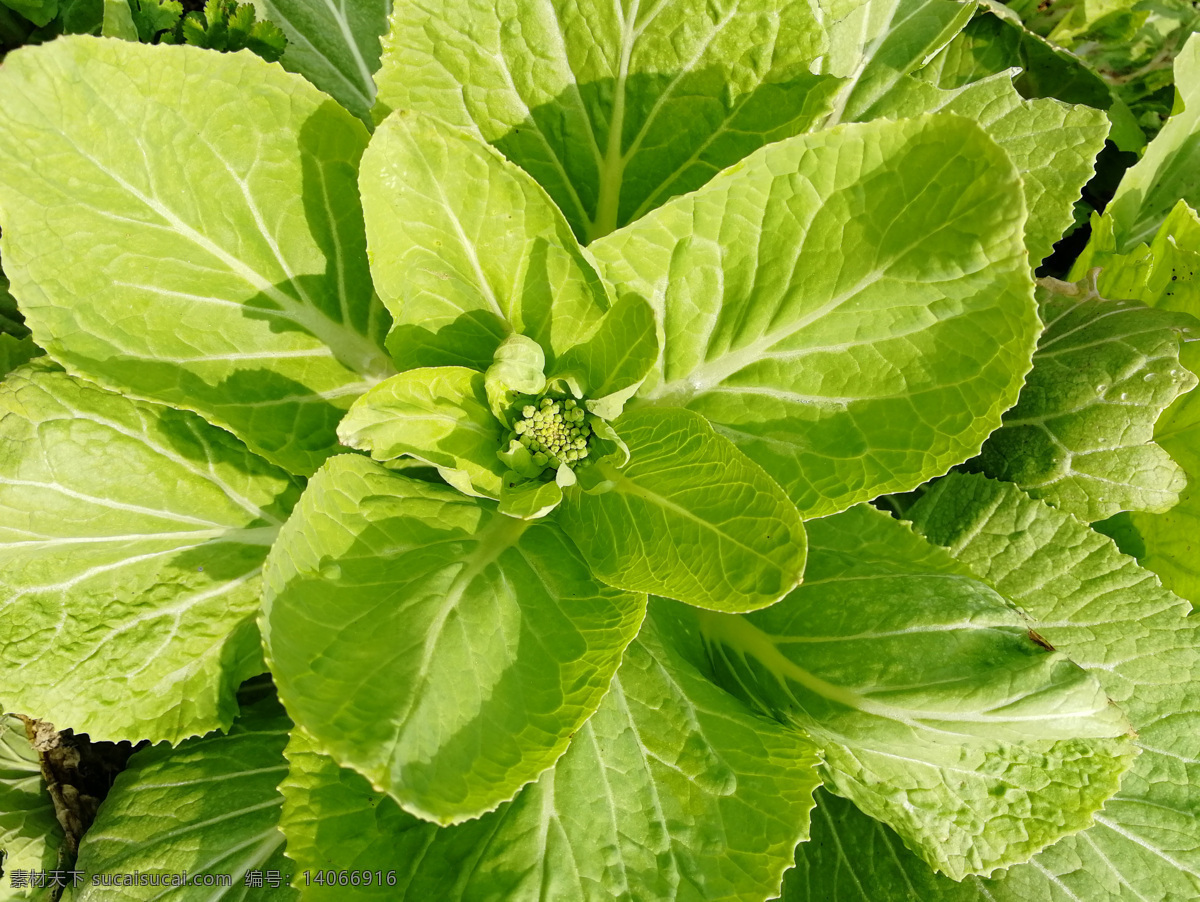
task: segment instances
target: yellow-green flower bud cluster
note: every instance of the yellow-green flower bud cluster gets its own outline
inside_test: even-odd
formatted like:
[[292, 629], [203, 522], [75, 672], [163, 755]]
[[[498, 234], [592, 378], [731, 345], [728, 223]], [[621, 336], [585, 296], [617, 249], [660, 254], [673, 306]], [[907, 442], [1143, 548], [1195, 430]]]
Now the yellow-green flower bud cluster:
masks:
[[591, 429], [585, 421], [586, 412], [574, 399], [558, 400], [543, 397], [537, 405], [526, 405], [521, 412], [522, 418], [516, 421], [513, 427], [521, 444], [529, 450], [535, 465], [557, 467], [564, 463], [573, 464], [588, 457], [588, 441], [591, 435]]

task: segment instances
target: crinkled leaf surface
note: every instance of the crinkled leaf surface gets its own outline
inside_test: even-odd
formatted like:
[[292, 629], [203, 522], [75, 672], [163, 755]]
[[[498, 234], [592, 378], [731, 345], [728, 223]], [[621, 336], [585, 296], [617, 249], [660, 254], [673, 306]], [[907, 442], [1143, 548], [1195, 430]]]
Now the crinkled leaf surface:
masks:
[[[466, 900], [568, 899], [583, 902], [608, 902], [613, 899], [670, 899], [720, 902], [775, 896], [797, 841], [806, 837], [812, 792], [817, 785], [815, 748], [796, 732], [756, 716], [701, 675], [697, 637], [667, 607], [655, 610], [628, 652], [600, 709], [580, 730], [558, 765], [506, 805], [476, 821], [441, 829], [407, 815], [358, 776], [320, 755], [302, 733], [294, 734], [286, 752], [292, 769], [281, 788], [286, 798], [281, 825], [288, 838], [288, 854], [303, 868], [395, 869], [397, 887], [358, 891], [356, 898]], [[345, 890], [318, 889], [305, 898], [336, 901]]]
[[1025, 215], [1019, 176], [1005, 155], [977, 126], [953, 115], [843, 127], [767, 146], [696, 193], [676, 200], [589, 248], [621, 295], [632, 291], [652, 301], [666, 336], [659, 369], [638, 395], [644, 400], [686, 407], [703, 415], [782, 485], [805, 516], [827, 515], [886, 491], [908, 490], [973, 454], [1017, 397], [1038, 329], [1022, 232]]
[[993, 879], [955, 884], [940, 878], [932, 881], [921, 863], [906, 856], [898, 841], [846, 806], [838, 806], [830, 818], [819, 812], [814, 821], [822, 844], [800, 848], [801, 857], [814, 856], [806, 875], [789, 882], [788, 900], [948, 900], [980, 902], [1100, 902], [1153, 899], [1157, 902], [1189, 902], [1200, 895], [1200, 840], [1195, 829], [1200, 806], [1200, 775], [1194, 750], [1200, 724], [1200, 632], [1187, 604], [1160, 587], [1155, 577], [1116, 551], [1108, 540], [1069, 515], [1029, 498], [1012, 486], [975, 476], [952, 476], [939, 482], [912, 510], [916, 525], [999, 591], [1020, 605], [1044, 639], [1095, 674], [1109, 696], [1130, 716], [1141, 752], [1117, 793], [1085, 832], [1063, 839], [1031, 860]]
[[927, 112], [946, 111], [976, 121], [1009, 156], [1023, 180], [1028, 215], [1025, 243], [1034, 264], [1051, 254], [1054, 245], [1072, 223], [1072, 206], [1093, 174], [1095, 157], [1103, 147], [1110, 125], [1102, 111], [1082, 106], [1071, 106], [1049, 99], [1023, 100], [1013, 86], [1011, 72], [1004, 72], [954, 90], [943, 90], [913, 78], [903, 78], [875, 109], [878, 116], [911, 117]]
[[52, 800], [44, 784], [38, 755], [28, 740], [24, 723], [16, 716], [0, 714], [0, 848], [4, 880], [0, 885], [0, 902], [42, 898], [47, 890], [13, 885], [13, 871], [48, 871], [59, 867], [59, 848], [63, 838]]
[[122, 397], [37, 363], [8, 376], [0, 388], [0, 650], [5, 663], [3, 703], [11, 709], [89, 734], [92, 739], [177, 740], [228, 725], [235, 712], [233, 694], [240, 682], [263, 667], [253, 618], [260, 598], [260, 573], [266, 554], [301, 490], [297, 480], [248, 451], [240, 442], [190, 413]]
[[872, 816], [894, 827], [930, 866], [956, 879], [1022, 861], [1049, 843], [1090, 823], [1090, 816], [1115, 790], [1133, 752], [1120, 737], [1129, 726], [1095, 681], [1062, 655], [1039, 647], [1016, 610], [947, 555], [883, 513], [862, 505], [837, 516], [810, 522], [810, 556], [806, 584], [772, 608], [745, 615], [697, 614], [718, 683], [757, 707], [805, 731], [823, 750], [825, 784]]
[[623, 416], [615, 426], [629, 448], [630, 463], [620, 470], [611, 461], [591, 464], [608, 483], [607, 491], [592, 493], [569, 489], [559, 519], [595, 574], [609, 584], [665, 596], [706, 608], [727, 611], [753, 610], [772, 604], [800, 583], [804, 570], [806, 542], [802, 519], [781, 489], [755, 464], [693, 412], [670, 408], [646, 408]]
[[[1158, 574], [1168, 588], [1195, 604], [1200, 604], [1200, 392], [1194, 390], [1174, 404], [1159, 420], [1155, 429], [1155, 441], [1165, 449], [1187, 474], [1188, 484], [1176, 506], [1162, 514], [1135, 513], [1131, 518], [1145, 545], [1140, 563]], [[1192, 366], [1200, 370], [1200, 349], [1188, 348], [1192, 353], [1184, 358]]]
[[821, 0], [825, 28], [829, 31], [829, 51], [821, 60], [821, 71], [845, 78], [834, 108], [833, 121], [864, 121], [882, 115], [877, 105], [907, 74], [919, 68], [959, 32], [969, 21], [975, 8], [972, 4], [941, 0]]
[[448, 824], [478, 816], [508, 799], [558, 759], [575, 731], [596, 709], [644, 613], [645, 598], [598, 585], [568, 539], [552, 523], [517, 520], [497, 513], [493, 503], [466, 497], [454, 489], [411, 480], [358, 456], [332, 458], [312, 481], [269, 556], [262, 630], [271, 667], [291, 716], [340, 762], [361, 772], [418, 816]]
[[260, 18], [271, 20], [282, 29], [287, 38], [287, 45], [280, 61], [284, 68], [303, 76], [359, 117], [367, 119], [375, 98], [374, 74], [380, 63], [380, 37], [386, 32], [391, 0], [252, 0]]
[[1153, 439], [1158, 416], [1178, 395], [1196, 386], [1196, 377], [1179, 362], [1183, 330], [1200, 324], [1185, 314], [1100, 297], [1090, 286], [1046, 280], [1039, 290], [1040, 312], [1046, 325], [1034, 357], [1034, 365], [1015, 407], [1004, 414], [1003, 426], [986, 441], [976, 465], [989, 475], [1016, 483], [1029, 493], [1087, 521], [1104, 519], [1121, 510], [1165, 511], [1175, 504], [1187, 480], [1182, 468]]
[[431, 116], [401, 110], [379, 126], [363, 161], [362, 184], [372, 270], [378, 291], [396, 319], [387, 344], [402, 370], [417, 366], [464, 365], [483, 370], [491, 364], [496, 347], [514, 330], [540, 343], [551, 367], [559, 354], [592, 335], [610, 304], [607, 290], [578, 245], [561, 213], [530, 176], [478, 139]]
[[[246, 871], [293, 872], [283, 853], [284, 838], [277, 826], [283, 799], [277, 788], [288, 769], [281, 756], [292, 724], [267, 685], [242, 691], [242, 712], [228, 733], [190, 739], [174, 749], [161, 745], [137, 752], [111, 788], [94, 823], [81, 842], [76, 868], [84, 872], [86, 881], [71, 897], [77, 902], [100, 902], [167, 899], [188, 902], [207, 900], [294, 902], [300, 894], [288, 885], [246, 887]], [[231, 887], [193, 886], [170, 888], [150, 885], [116, 886], [94, 885], [93, 876], [135, 874], [230, 874]], [[291, 884], [303, 883], [294, 873]]]
[[836, 80], [811, 73], [826, 44], [812, 6], [785, 0], [662, 0], [656, 3], [531, 0], [511, 9], [480, 0], [398, 4], [384, 45], [376, 119], [392, 109], [419, 109], [474, 131], [533, 176], [559, 205], [581, 241], [587, 242], [645, 214], [673, 196], [696, 189], [721, 170], [765, 144], [803, 132], [827, 112]]
[[1194, 208], [1200, 207], [1200, 72], [1200, 36], [1193, 34], [1174, 58], [1174, 79], [1177, 96], [1176, 112], [1150, 144], [1140, 160], [1124, 174], [1106, 213], [1113, 221], [1118, 251], [1125, 252], [1150, 239], [1178, 201], [1182, 199]]
[[381, 463], [407, 454], [436, 466], [445, 480], [468, 494], [498, 498], [505, 469], [496, 455], [502, 444], [502, 427], [490, 407], [483, 374], [463, 367], [417, 368], [387, 379], [356, 400], [337, 430], [343, 444], [366, 451]]
[[66, 367], [111, 388], [197, 412], [234, 432], [255, 451], [300, 475], [311, 473], [336, 446], [335, 425], [353, 398], [393, 370], [381, 347], [388, 316], [372, 294], [355, 178], [368, 133], [363, 125], [303, 80], [250, 54], [217, 53], [186, 46], [156, 46], [87, 37], [70, 37], [10, 53], [0, 74], [0, 150], [7, 162], [0, 172], [0, 222], [5, 270], [38, 342]]
[[[1108, 296], [1134, 298], [1154, 307], [1200, 316], [1200, 217], [1182, 201], [1172, 210], [1149, 245], [1138, 245], [1125, 254], [1117, 253], [1112, 219], [1108, 215], [1094, 219], [1092, 237], [1071, 274], [1081, 277], [1094, 267], [1102, 267], [1097, 277], [1098, 288]], [[1138, 534], [1140, 563], [1157, 573], [1171, 591], [1200, 604], [1200, 546], [1196, 545], [1200, 530], [1200, 392], [1192, 389], [1159, 417], [1154, 428], [1154, 439], [1187, 475], [1187, 484], [1174, 507], [1163, 513], [1134, 512], [1129, 519]], [[1194, 373], [1200, 373], [1200, 328], [1184, 327], [1184, 336], [1193, 340], [1181, 349], [1180, 362]]]

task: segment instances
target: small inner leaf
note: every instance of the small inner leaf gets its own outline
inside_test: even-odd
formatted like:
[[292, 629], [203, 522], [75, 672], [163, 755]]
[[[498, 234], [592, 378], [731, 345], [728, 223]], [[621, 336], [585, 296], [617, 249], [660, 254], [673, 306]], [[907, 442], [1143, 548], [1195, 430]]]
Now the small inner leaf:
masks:
[[596, 400], [588, 401], [589, 409], [612, 421], [620, 415], [625, 401], [633, 395], [650, 372], [657, 359], [659, 346], [653, 309], [638, 295], [628, 294], [608, 311], [594, 335], [586, 341], [569, 349], [558, 361], [550, 378], [564, 380], [577, 397], [587, 396]]
[[436, 466], [445, 480], [467, 494], [499, 498], [504, 467], [496, 454], [502, 439], [502, 427], [491, 411], [483, 374], [463, 367], [416, 368], [384, 381], [356, 400], [337, 430], [343, 444], [369, 452], [374, 459], [382, 462], [408, 455]]
[[617, 425], [629, 449], [630, 461], [623, 471], [607, 459], [580, 471], [581, 489], [569, 492], [559, 519], [599, 577], [612, 585], [657, 594], [714, 610], [743, 611], [769, 606], [799, 584], [804, 568], [806, 544], [803, 524], [796, 509], [767, 474], [712, 429], [700, 415], [675, 408], [643, 408], [624, 415]]
[[497, 349], [492, 363], [485, 375], [485, 386], [490, 406], [497, 419], [502, 419], [516, 394], [537, 395], [545, 388], [546, 380], [544, 375], [545, 359], [544, 351], [535, 341], [521, 334], [512, 334]]
[[[562, 499], [562, 488], [557, 481], [546, 482], [526, 480], [521, 481], [506, 480], [503, 485], [500, 498], [499, 512], [508, 516], [527, 520], [540, 519], [556, 508]], [[570, 472], [569, 468], [564, 467], [559, 470]]]

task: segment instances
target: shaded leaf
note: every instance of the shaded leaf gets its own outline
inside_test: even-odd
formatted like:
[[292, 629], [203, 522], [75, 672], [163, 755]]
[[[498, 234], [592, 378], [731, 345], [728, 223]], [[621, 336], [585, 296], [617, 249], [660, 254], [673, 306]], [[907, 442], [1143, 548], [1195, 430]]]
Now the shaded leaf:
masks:
[[839, 92], [830, 124], [838, 122], [865, 121], [882, 115], [878, 105], [904, 77], [922, 66], [966, 25], [975, 9], [974, 4], [939, 0], [821, 0], [825, 26], [829, 33], [830, 49], [821, 61], [823, 71], [846, 79]]
[[400, 111], [379, 127], [364, 158], [362, 184], [375, 284], [396, 321], [387, 343], [401, 370], [418, 366], [463, 365], [484, 371], [491, 364], [495, 350], [512, 331], [523, 334], [541, 344], [550, 368], [561, 353], [591, 335], [610, 305], [607, 291], [550, 199], [528, 175], [472, 136], [429, 116]]
[[[169, 899], [191, 902], [217, 897], [232, 901], [294, 902], [301, 894], [289, 885], [248, 887], [245, 877], [248, 871], [291, 873], [283, 854], [284, 838], [276, 825], [283, 799], [276, 787], [288, 770], [281, 756], [291, 724], [268, 685], [243, 692], [242, 712], [228, 733], [187, 740], [175, 749], [160, 745], [135, 753], [110, 790], [95, 821], [81, 843], [77, 865], [86, 878], [71, 898], [80, 902]], [[191, 880], [228, 877], [229, 884], [154, 885], [151, 878], [170, 879], [186, 872]], [[292, 875], [291, 884], [303, 884], [299, 875]]]
[[300, 74], [356, 115], [366, 119], [375, 97], [374, 74], [380, 63], [380, 36], [386, 32], [391, 0], [252, 0], [259, 16], [278, 25], [288, 40], [280, 62], [286, 70]]
[[263, 668], [253, 617], [258, 608], [262, 562], [300, 492], [300, 484], [194, 414], [128, 399], [36, 363], [7, 377], [0, 389], [0, 644], [8, 668], [3, 703], [15, 710], [90, 734], [92, 739], [172, 741], [228, 726], [235, 712], [233, 693], [240, 682]]
[[823, 751], [825, 786], [897, 831], [927, 864], [955, 879], [1022, 862], [1048, 844], [1089, 824], [1093, 813], [1117, 790], [1119, 776], [1128, 769], [1133, 750], [1121, 737], [1129, 725], [1090, 675], [1033, 640], [1026, 623], [1008, 603], [944, 553], [876, 509], [860, 506], [837, 516], [810, 522], [811, 554], [806, 584], [773, 607], [748, 615], [697, 614], [718, 683], [767, 713], [804, 730]]
[[748, 4], [726, 0], [671, 0], [645, 5], [535, 0], [511, 11], [475, 0], [456, 0], [433, 7], [412, 3], [398, 3], [384, 47], [375, 120], [393, 109], [416, 109], [474, 131], [531, 174], [557, 203], [581, 241], [588, 242], [644, 215], [672, 197], [698, 188], [720, 171], [765, 144], [803, 132], [827, 112], [836, 79], [812, 74], [811, 67], [827, 47], [824, 35], [810, 4], [768, 0]]
[[[334, 867], [397, 870], [397, 886], [357, 889], [360, 898], [466, 900], [559, 899], [604, 902], [614, 899], [698, 899], [719, 902], [773, 896], [797, 841], [807, 836], [807, 818], [816, 781], [816, 750], [795, 732], [752, 715], [698, 672], [693, 660], [697, 638], [661, 610], [634, 641], [599, 710], [582, 728], [557, 766], [499, 810], [457, 827], [439, 828], [406, 815], [389, 799], [374, 792], [362, 777], [340, 768], [297, 732], [286, 750], [292, 768], [282, 787], [286, 800], [281, 825], [288, 837], [288, 854], [302, 868]], [[314, 888], [306, 898], [337, 901], [345, 889]]]
[[550, 522], [517, 520], [497, 513], [493, 504], [469, 498], [450, 488], [407, 479], [361, 457], [345, 455], [332, 459], [312, 481], [270, 555], [262, 627], [268, 659], [289, 712], [334, 759], [361, 772], [417, 816], [443, 823], [464, 821], [497, 807], [557, 760], [575, 732], [595, 710], [644, 614], [644, 597], [608, 589], [596, 583], [570, 542]]
[[484, 374], [461, 367], [417, 368], [387, 379], [357, 399], [337, 429], [343, 444], [369, 452], [374, 459], [383, 462], [407, 455], [436, 466], [445, 480], [467, 494], [498, 498], [505, 468], [496, 455], [501, 448], [502, 428], [489, 406]]

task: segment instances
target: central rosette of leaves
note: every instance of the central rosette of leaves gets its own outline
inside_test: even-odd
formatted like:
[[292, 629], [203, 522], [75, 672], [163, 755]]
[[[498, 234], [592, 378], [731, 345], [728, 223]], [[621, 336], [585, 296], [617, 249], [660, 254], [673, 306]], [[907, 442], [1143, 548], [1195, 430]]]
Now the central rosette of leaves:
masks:
[[560, 399], [541, 397], [536, 404], [525, 405], [512, 426], [519, 442], [530, 452], [533, 465], [543, 468], [574, 464], [587, 458], [592, 428], [585, 422], [586, 410], [573, 398]]
[[[518, 332], [508, 336], [495, 349], [491, 365], [482, 371], [456, 365], [413, 369], [383, 381], [357, 400], [338, 429], [343, 444], [369, 451], [377, 460], [392, 461], [406, 455], [436, 467], [444, 480], [469, 495], [496, 499], [500, 513], [523, 519], [543, 518], [563, 500], [564, 489], [601, 493], [611, 487], [613, 474], [629, 462], [629, 449], [610, 423], [620, 415], [625, 402], [645, 377], [657, 355], [653, 313], [643, 300], [631, 299], [609, 309], [588, 341], [564, 349], [548, 364], [546, 351], [534, 340]], [[624, 355], [614, 350], [626, 345]]]

